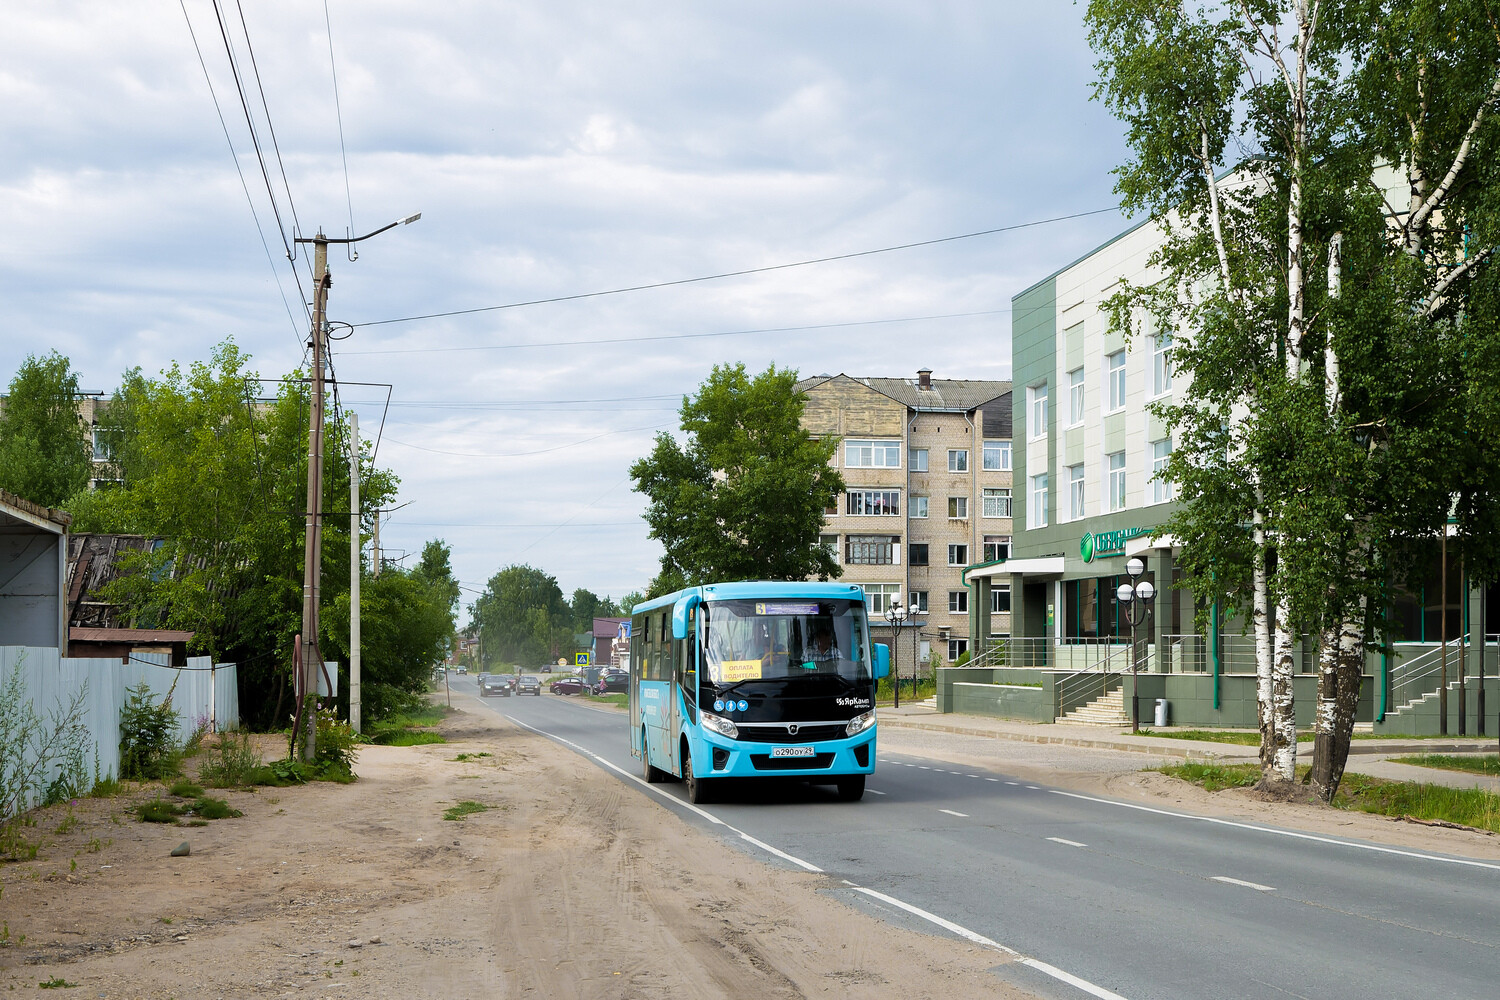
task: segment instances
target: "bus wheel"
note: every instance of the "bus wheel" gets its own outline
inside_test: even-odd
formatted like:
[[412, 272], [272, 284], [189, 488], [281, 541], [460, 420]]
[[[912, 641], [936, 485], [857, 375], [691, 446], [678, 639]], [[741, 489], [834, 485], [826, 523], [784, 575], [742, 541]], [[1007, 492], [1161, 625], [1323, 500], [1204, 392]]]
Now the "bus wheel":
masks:
[[704, 804], [711, 800], [710, 790], [712, 786], [711, 781], [698, 778], [694, 773], [690, 752], [684, 747], [682, 767], [684, 781], [687, 787], [687, 796], [690, 802], [697, 804]]
[[865, 789], [865, 775], [859, 774], [838, 779], [837, 786], [839, 798], [843, 801], [859, 801], [863, 796]]
[[649, 746], [644, 726], [641, 733], [642, 772], [644, 780], [648, 783], [660, 783], [664, 776], [663, 772], [651, 764], [649, 758]]

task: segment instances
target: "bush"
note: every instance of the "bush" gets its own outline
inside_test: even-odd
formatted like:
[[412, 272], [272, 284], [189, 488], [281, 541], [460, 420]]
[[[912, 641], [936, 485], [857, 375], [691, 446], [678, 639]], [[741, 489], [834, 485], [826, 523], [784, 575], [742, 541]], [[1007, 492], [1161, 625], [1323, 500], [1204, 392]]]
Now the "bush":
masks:
[[120, 732], [120, 777], [141, 780], [156, 780], [176, 775], [180, 765], [180, 751], [175, 735], [179, 715], [171, 706], [171, 693], [158, 705], [146, 684], [142, 682], [129, 690], [126, 705], [121, 709]]
[[19, 663], [0, 688], [0, 857], [12, 857], [29, 850], [21, 833], [23, 814], [35, 804], [52, 804], [76, 797], [89, 788], [85, 757], [90, 737], [82, 722], [86, 685], [66, 704], [61, 704], [44, 719], [25, 695]]
[[262, 757], [254, 748], [247, 733], [227, 732], [219, 736], [215, 756], [202, 765], [199, 772], [200, 779], [212, 787], [222, 788], [257, 784], [251, 779], [255, 771], [263, 766]]

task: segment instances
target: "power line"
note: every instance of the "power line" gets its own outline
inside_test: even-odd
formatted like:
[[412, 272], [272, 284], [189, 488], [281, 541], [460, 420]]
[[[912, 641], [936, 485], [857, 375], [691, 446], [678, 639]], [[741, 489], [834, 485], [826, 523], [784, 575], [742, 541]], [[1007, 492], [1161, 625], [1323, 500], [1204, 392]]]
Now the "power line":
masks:
[[510, 458], [527, 457], [549, 453], [573, 447], [612, 435], [649, 430], [659, 430], [667, 426], [665, 423], [645, 426], [612, 430], [586, 438], [549, 448], [520, 453], [460, 453], [425, 447], [391, 439], [394, 444], [430, 453], [467, 458]]
[[241, 0], [236, 0], [236, 6], [239, 13], [242, 31], [264, 114], [266, 126], [271, 138], [288, 203], [289, 210], [292, 214], [294, 227], [300, 230], [300, 222], [297, 217], [294, 203], [286, 174], [267, 101], [264, 91], [243, 11]]
[[497, 311], [536, 305], [557, 303], [750, 275], [929, 246], [1029, 228], [1111, 212], [1117, 212], [1119, 208], [1111, 207], [957, 235], [862, 251], [767, 266], [646, 284], [482, 307], [387, 319], [351, 324], [356, 327], [376, 326]]
[[325, 22], [327, 32], [331, 73], [343, 168], [346, 191], [346, 201], [349, 217], [349, 235], [354, 236], [354, 225], [346, 149], [338, 85], [328, 1], [324, 0]]
[[933, 321], [1005, 314], [1012, 311], [1007, 307], [1001, 309], [911, 317], [893, 318], [832, 323], [700, 333], [647, 335], [636, 337], [615, 338], [448, 348], [380, 349], [344, 352], [353, 355], [372, 355], [477, 351], [491, 351], [577, 346], [590, 346], [657, 341], [668, 341], [753, 335], [761, 335], [847, 328], [862, 326]]

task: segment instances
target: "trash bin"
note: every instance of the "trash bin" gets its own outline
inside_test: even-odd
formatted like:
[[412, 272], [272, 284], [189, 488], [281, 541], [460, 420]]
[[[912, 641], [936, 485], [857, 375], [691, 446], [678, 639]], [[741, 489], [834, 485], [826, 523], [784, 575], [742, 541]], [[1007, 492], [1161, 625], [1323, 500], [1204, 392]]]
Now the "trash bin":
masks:
[[1154, 725], [1157, 727], [1164, 727], [1167, 725], [1169, 705], [1167, 699], [1155, 699]]

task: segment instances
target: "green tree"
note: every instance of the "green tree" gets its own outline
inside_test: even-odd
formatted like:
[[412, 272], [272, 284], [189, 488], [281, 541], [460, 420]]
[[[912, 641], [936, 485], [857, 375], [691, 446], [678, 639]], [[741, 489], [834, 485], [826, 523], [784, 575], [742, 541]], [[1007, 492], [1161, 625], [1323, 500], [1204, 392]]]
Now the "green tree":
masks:
[[66, 357], [54, 351], [42, 358], [29, 354], [12, 381], [0, 415], [0, 488], [47, 507], [62, 507], [68, 498], [88, 486], [92, 468], [92, 454], [88, 430], [78, 412], [78, 378]]
[[497, 572], [473, 606], [473, 625], [480, 630], [486, 664], [513, 663], [534, 666], [572, 650], [573, 615], [555, 579], [541, 570], [527, 565], [511, 565]]
[[587, 632], [591, 630], [594, 618], [617, 617], [623, 615], [620, 607], [607, 596], [601, 598], [585, 588], [576, 588], [569, 602], [575, 630], [579, 632]]
[[796, 371], [771, 367], [752, 378], [741, 364], [716, 366], [695, 397], [683, 397], [680, 425], [688, 440], [681, 447], [669, 433], [658, 434], [653, 452], [630, 468], [636, 489], [650, 500], [645, 516], [651, 535], [665, 546], [659, 574], [650, 589], [654, 596], [681, 586], [731, 580], [830, 578], [842, 573], [834, 557], [817, 542], [825, 511], [845, 488], [841, 474], [828, 464], [838, 441], [813, 439], [800, 424], [806, 399], [795, 391]]
[[[129, 371], [109, 404], [109, 445], [123, 480], [121, 488], [77, 495], [69, 505], [75, 530], [137, 533], [161, 538], [163, 545], [122, 564], [125, 573], [112, 585], [110, 596], [123, 604], [138, 624], [192, 630], [192, 651], [238, 663], [242, 716], [252, 725], [280, 724], [287, 699], [293, 636], [300, 631], [309, 397], [305, 384], [295, 379], [284, 381], [274, 402], [257, 401], [248, 357], [228, 340], [215, 349], [209, 361], [167, 368], [157, 380]], [[349, 575], [348, 518], [327, 518], [324, 524], [322, 594], [325, 607], [347, 590]], [[343, 425], [330, 421], [327, 428], [324, 496], [348, 496], [348, 463], [332, 457], [349, 453]], [[361, 494], [367, 510], [384, 505], [395, 495], [396, 477], [372, 466], [367, 455], [362, 459]]]
[[1294, 639], [1301, 626], [1321, 636], [1314, 785], [1330, 799], [1342, 774], [1367, 641], [1377, 632], [1380, 588], [1414, 538], [1440, 528], [1452, 496], [1473, 496], [1475, 527], [1495, 521], [1489, 472], [1462, 480], [1455, 459], [1494, 432], [1463, 434], [1495, 389], [1494, 307], [1475, 308], [1493, 274], [1497, 199], [1495, 102], [1500, 90], [1494, 13], [1486, 0], [1447, 2], [1260, 0], [1232, 5], [1152, 0], [1092, 0], [1086, 14], [1091, 43], [1100, 57], [1097, 93], [1126, 124], [1132, 158], [1116, 170], [1123, 206], [1148, 213], [1164, 237], [1150, 264], [1160, 279], [1128, 286], [1111, 301], [1113, 324], [1132, 334], [1174, 330], [1172, 355], [1192, 379], [1177, 405], [1157, 407], [1173, 428], [1175, 450], [1168, 468], [1184, 505], [1165, 528], [1184, 540], [1184, 565], [1191, 587], [1242, 611], [1256, 637], [1264, 783], [1291, 782], [1296, 750], [1291, 684]]

